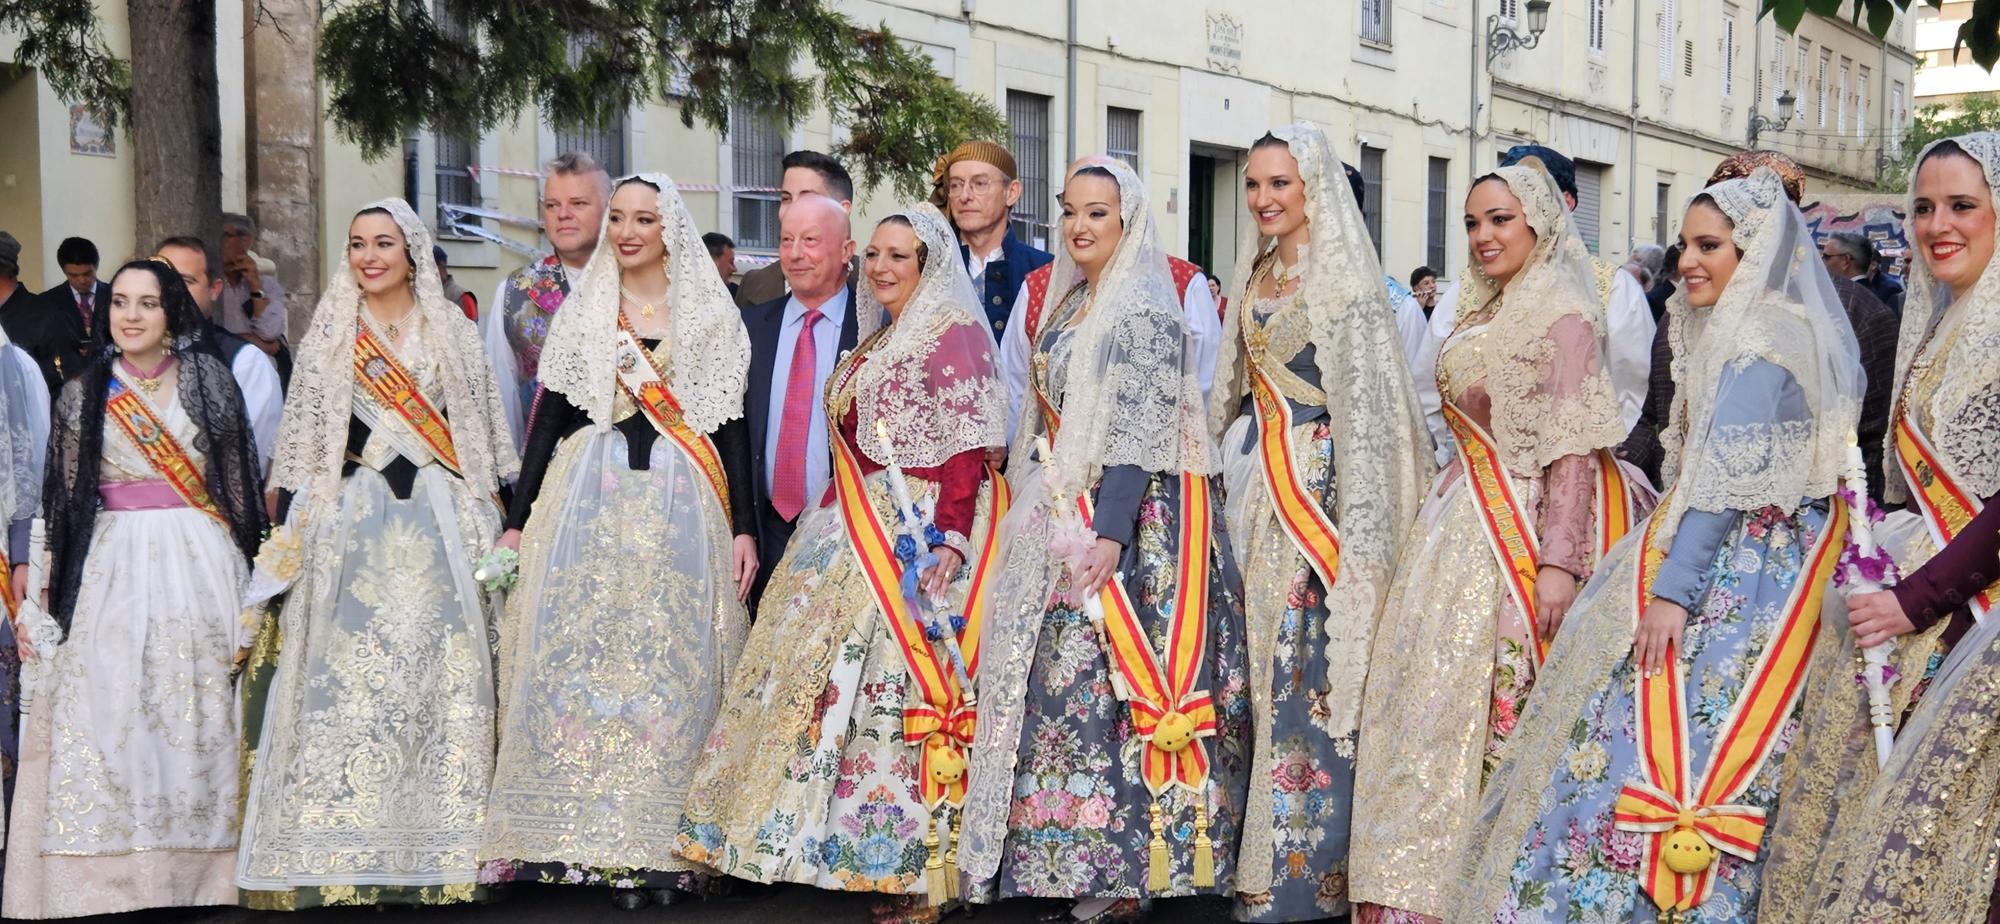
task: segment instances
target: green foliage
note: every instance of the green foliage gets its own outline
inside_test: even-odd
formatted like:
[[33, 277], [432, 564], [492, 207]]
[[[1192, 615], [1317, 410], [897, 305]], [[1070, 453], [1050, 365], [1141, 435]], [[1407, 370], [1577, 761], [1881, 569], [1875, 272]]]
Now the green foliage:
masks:
[[916, 199], [928, 192], [929, 168], [937, 156], [968, 137], [998, 137], [1005, 124], [991, 103], [957, 89], [885, 28], [862, 29], [818, 0], [445, 0], [464, 29], [442, 30], [420, 0], [347, 0], [329, 8], [317, 60], [330, 90], [327, 109], [337, 129], [373, 159], [391, 154], [416, 127], [467, 132], [491, 127], [531, 104], [559, 127], [601, 124], [642, 98], [673, 96], [686, 124], [702, 123], [726, 131], [735, 104], [773, 113], [790, 126], [823, 105], [848, 134], [836, 150], [865, 183], [890, 182], [899, 196]]
[[114, 54], [100, 33], [92, 0], [0, 0], [0, 33], [11, 33], [19, 38], [15, 66], [36, 68], [64, 101], [84, 103], [107, 128], [113, 128], [130, 117], [130, 63]]
[[1884, 173], [1883, 188], [1899, 191], [1904, 190], [1917, 159], [1925, 147], [1935, 141], [1974, 132], [2000, 130], [2000, 99], [1985, 94], [1972, 94], [1964, 97], [1955, 109], [1936, 104], [1920, 107], [1914, 112], [1912, 124], [1902, 140], [1900, 158]]
[[[1969, 19], [1962, 23], [1957, 33], [1954, 51], [1961, 46], [1969, 50], [1974, 61], [1990, 71], [2000, 59], [2000, 0], [1975, 0]], [[1794, 32], [1807, 11], [1829, 18], [1838, 17], [1844, 0], [1761, 0], [1760, 15], [1771, 14], [1779, 27], [1788, 32]], [[1879, 38], [1887, 35], [1897, 10], [1909, 11], [1913, 0], [1854, 0], [1850, 20], [1859, 27], [1865, 15], [1867, 29]], [[1934, 8], [1940, 7], [1943, 0], [1922, 0]]]

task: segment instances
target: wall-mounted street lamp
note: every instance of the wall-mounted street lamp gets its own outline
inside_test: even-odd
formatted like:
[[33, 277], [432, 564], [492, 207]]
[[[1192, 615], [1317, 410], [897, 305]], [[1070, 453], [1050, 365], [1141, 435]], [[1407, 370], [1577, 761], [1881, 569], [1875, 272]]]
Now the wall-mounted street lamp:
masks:
[[1513, 49], [1531, 49], [1536, 47], [1547, 26], [1550, 0], [1525, 0], [1525, 34], [1510, 26], [1502, 25], [1498, 15], [1490, 15], [1486, 18], [1487, 34], [1487, 49], [1486, 60], [1489, 67], [1498, 54]]
[[1748, 129], [1748, 146], [1755, 149], [1760, 132], [1764, 130], [1783, 131], [1795, 113], [1796, 96], [1790, 91], [1785, 89], [1778, 97], [1778, 111], [1776, 120], [1772, 120], [1753, 110]]

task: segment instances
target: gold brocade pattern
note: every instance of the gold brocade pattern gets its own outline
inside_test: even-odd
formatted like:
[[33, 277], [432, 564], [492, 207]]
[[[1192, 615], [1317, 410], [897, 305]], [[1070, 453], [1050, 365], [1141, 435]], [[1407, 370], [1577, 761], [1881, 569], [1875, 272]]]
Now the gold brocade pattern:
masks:
[[[732, 876], [762, 882], [797, 882], [836, 890], [914, 893], [925, 891], [923, 838], [929, 816], [916, 787], [916, 749], [903, 741], [903, 707], [921, 702], [893, 633], [882, 617], [851, 545], [838, 503], [806, 511], [774, 574], [736, 671], [730, 677], [687, 798], [678, 846], [685, 857]], [[880, 523], [897, 523], [886, 471], [865, 477], [869, 500]], [[940, 613], [961, 612], [971, 579], [971, 564], [959, 568]], [[978, 549], [993, 524], [985, 492], [980, 493], [970, 546]], [[936, 502], [937, 484], [907, 475], [914, 503], [925, 509]]]
[[[1377, 634], [1362, 710], [1350, 859], [1350, 899], [1437, 916], [1441, 914], [1475, 817], [1483, 777], [1495, 739], [1492, 709], [1504, 682], [1496, 650], [1507, 646], [1502, 624], [1518, 626], [1521, 618], [1505, 591], [1495, 558], [1480, 524], [1474, 495], [1461, 477], [1419, 515]], [[1540, 479], [1522, 479], [1527, 509], [1534, 509]], [[1524, 659], [1513, 664], [1517, 674], [1530, 663]], [[1527, 678], [1518, 675], [1513, 683], [1525, 689]]]
[[1313, 346], [1309, 315], [1303, 303], [1294, 298], [1258, 299], [1251, 311], [1242, 316], [1247, 359], [1267, 375], [1285, 397], [1307, 406], [1326, 406], [1327, 396], [1317, 383], [1307, 382], [1285, 365], [1286, 361]]
[[[585, 428], [564, 439], [549, 469], [542, 497], [522, 536], [521, 584], [510, 594], [502, 632], [500, 752], [487, 817], [482, 857], [664, 871], [691, 868], [673, 849], [682, 805], [725, 680], [748, 632], [748, 617], [729, 579], [731, 540], [727, 519], [696, 467], [668, 440], [655, 442], [649, 470], [631, 471], [622, 433]], [[621, 393], [615, 407], [629, 412], [630, 400]]]

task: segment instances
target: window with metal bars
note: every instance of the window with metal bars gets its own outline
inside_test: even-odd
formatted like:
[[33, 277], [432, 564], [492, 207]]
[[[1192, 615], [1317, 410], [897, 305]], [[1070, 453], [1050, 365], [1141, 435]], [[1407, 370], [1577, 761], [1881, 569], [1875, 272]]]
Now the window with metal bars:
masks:
[[1842, 132], [1847, 130], [1848, 93], [1849, 81], [1852, 66], [1850, 60], [1843, 57], [1840, 63], [1835, 97], [1836, 115], [1836, 130]]
[[1827, 127], [1827, 87], [1832, 55], [1831, 50], [1822, 48], [1820, 53], [1815, 84], [1817, 128]]
[[1727, 13], [1723, 18], [1722, 27], [1722, 94], [1725, 99], [1733, 96], [1734, 78], [1734, 62], [1736, 57], [1735, 16]]
[[[571, 122], [554, 124], [554, 138], [556, 154], [574, 151], [588, 154], [614, 178], [626, 174], [626, 120], [624, 111], [617, 111], [601, 122]], [[580, 66], [585, 50], [598, 40], [588, 35], [575, 35], [570, 40], [567, 53], [571, 66]]]
[[778, 210], [780, 195], [772, 191], [782, 185], [786, 141], [782, 124], [774, 113], [759, 111], [739, 103], [732, 107], [729, 130], [734, 191], [732, 195], [735, 214], [735, 239], [738, 246], [746, 248], [777, 248], [780, 237]]
[[1392, 7], [1391, 0], [1359, 0], [1359, 31], [1362, 39], [1380, 44], [1390, 44], [1390, 18]]
[[1593, 55], [1602, 56], [1606, 49], [1606, 33], [1607, 0], [1589, 0], [1588, 15], [1588, 49]]
[[1428, 162], [1426, 232], [1427, 236], [1426, 264], [1441, 275], [1447, 273], [1447, 240], [1449, 232], [1449, 158], [1429, 157]]
[[[481, 206], [483, 202], [471, 168], [477, 164], [479, 143], [478, 135], [466, 132], [434, 131], [433, 136], [433, 173], [435, 197], [438, 208], [435, 225], [443, 233], [449, 233], [454, 222], [447, 219], [445, 205]], [[466, 13], [464, 0], [436, 0], [431, 14], [442, 37], [467, 43], [473, 39], [472, 28]], [[457, 220], [457, 224], [475, 228], [481, 224], [478, 218], [465, 217]]]
[[1661, 181], [1656, 183], [1656, 244], [1663, 247], [1669, 245], [1671, 229], [1674, 223], [1674, 217], [1671, 213], [1672, 193], [1672, 186], [1670, 182]]
[[1142, 112], [1135, 110], [1108, 106], [1106, 118], [1106, 153], [1123, 161], [1137, 173], [1140, 168], [1140, 154], [1142, 146]]
[[1018, 177], [1022, 184], [1022, 193], [1012, 214], [1012, 230], [1017, 239], [1046, 251], [1052, 238], [1050, 221], [1055, 194], [1051, 187], [1049, 158], [1051, 97], [1045, 95], [1009, 89], [1006, 98], [1007, 114]]
[[1363, 217], [1378, 256], [1382, 255], [1383, 237], [1383, 177], [1385, 150], [1364, 144], [1361, 148], [1359, 170], [1362, 175], [1364, 192]]

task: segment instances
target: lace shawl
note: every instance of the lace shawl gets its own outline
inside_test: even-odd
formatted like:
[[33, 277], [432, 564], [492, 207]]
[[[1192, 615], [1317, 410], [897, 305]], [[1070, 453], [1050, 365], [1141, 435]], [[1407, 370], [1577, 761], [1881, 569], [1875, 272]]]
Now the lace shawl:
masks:
[[[647, 173], [621, 179], [617, 185], [642, 180], [659, 188], [656, 210], [661, 220], [668, 279], [668, 334], [657, 353], [665, 355], [668, 384], [691, 430], [711, 435], [723, 424], [742, 415], [750, 352], [749, 338], [733, 300], [708, 255], [700, 234], [673, 180], [663, 173]], [[608, 231], [608, 208], [597, 246], [562, 309], [555, 316], [541, 354], [538, 374], [541, 385], [562, 395], [585, 412], [598, 430], [610, 428], [619, 387], [615, 362], [623, 275]]]
[[[1616, 445], [1625, 437], [1619, 401], [1610, 378], [1605, 339], [1608, 328], [1603, 303], [1598, 299], [1593, 264], [1554, 182], [1539, 159], [1531, 157], [1496, 171], [1519, 201], [1538, 240], [1526, 263], [1505, 286], [1471, 260], [1460, 282], [1457, 324], [1461, 329], [1485, 321], [1484, 330], [1464, 337], [1444, 351], [1439, 360], [1441, 376], [1467, 384], [1484, 378], [1492, 407], [1491, 433], [1509, 470], [1525, 475], [1538, 474], [1557, 459]], [[1558, 339], [1566, 343], [1580, 335], [1587, 339], [1588, 349], [1558, 349]], [[1447, 400], [1461, 394], [1440, 383]]]
[[895, 214], [908, 221], [927, 251], [919, 282], [893, 323], [870, 285], [859, 286], [857, 332], [867, 358], [853, 382], [859, 449], [880, 465], [877, 427], [887, 432], [896, 448], [896, 464], [908, 467], [937, 467], [963, 451], [1005, 446], [1009, 399], [998, 373], [998, 350], [961, 260], [952, 227], [935, 207], [925, 203]]
[[[271, 484], [297, 492], [308, 491], [311, 508], [303, 513], [308, 517], [339, 503], [337, 487], [345, 451], [355, 390], [353, 346], [365, 299], [351, 270], [336, 271], [296, 352], [297, 359], [274, 455]], [[385, 199], [366, 207], [388, 210], [403, 233], [415, 288], [416, 322], [424, 327], [426, 343], [443, 345], [439, 365], [442, 411], [447, 417], [465, 482], [483, 495], [496, 491], [501, 480], [518, 474], [519, 464], [492, 373], [475, 324], [445, 297], [432, 253], [433, 237], [409, 206], [400, 199]]]
[[[1690, 508], [1714, 512], [1757, 510], [1770, 505], [1791, 510], [1802, 498], [1831, 496], [1846, 467], [1846, 448], [1853, 439], [1863, 385], [1858, 348], [1850, 323], [1800, 213], [1786, 195], [1779, 175], [1763, 167], [1748, 178], [1724, 181], [1705, 189], [1733, 224], [1732, 239], [1743, 255], [1716, 304], [1706, 309], [1690, 307], [1682, 290], [1669, 303], [1669, 331], [1676, 395], [1662, 439], [1672, 490], [1656, 542], [1667, 549], [1682, 514]], [[1781, 367], [1804, 393], [1805, 418], [1752, 424], [1717, 422], [1716, 412], [1739, 374], [1758, 361]]]
[[[1944, 374], [1928, 401], [1929, 423], [1926, 434], [1951, 466], [1961, 485], [1978, 498], [2000, 491], [2000, 371], [1993, 358], [2000, 355], [2000, 260], [1990, 261], [1968, 293], [1952, 293], [1932, 273], [1922, 257], [1913, 260], [1909, 272], [1898, 349], [1895, 386], [1899, 408], [1915, 391], [1912, 373], [1920, 377], [1935, 370]], [[2000, 209], [2000, 132], [1981, 132], [1950, 139], [1981, 165], [1996, 207]], [[1908, 500], [1909, 491], [1898, 466], [1886, 465], [1885, 498], [1892, 503]], [[1892, 426], [1885, 437], [1887, 458], [1895, 458], [1895, 432]], [[1915, 216], [1915, 174], [1904, 214]], [[1911, 242], [1917, 241], [1912, 218], [1906, 218], [1906, 235]]]
[[[1328, 592], [1328, 608], [1352, 625], [1328, 625], [1329, 634], [1359, 643], [1329, 646], [1328, 653], [1347, 652], [1361, 662], [1327, 664], [1328, 702], [1338, 710], [1321, 724], [1336, 739], [1356, 730], [1369, 641], [1394, 575], [1399, 544], [1421, 505], [1433, 469], [1430, 441], [1414, 391], [1372, 245], [1341, 164], [1321, 130], [1307, 123], [1296, 123], [1272, 132], [1287, 143], [1306, 191], [1305, 211], [1313, 242], [1305, 252], [1299, 294], [1280, 312], [1304, 311], [1327, 409], [1330, 435], [1336, 449], [1335, 520], [1342, 544], [1339, 576]], [[1238, 413], [1249, 388], [1242, 332], [1262, 266], [1275, 245], [1248, 223], [1239, 250], [1209, 409], [1211, 432], [1219, 438]], [[1290, 355], [1271, 358], [1282, 364]]]
[[[1089, 288], [1087, 306], [1073, 333], [1072, 363], [1084, 364], [1067, 369], [1061, 395], [1055, 397], [1063, 419], [1054, 447], [1053, 486], [1068, 496], [1077, 496], [1110, 467], [1130, 464], [1150, 472], [1192, 472], [1205, 475], [1217, 471], [1194, 355], [1186, 347], [1186, 319], [1152, 220], [1148, 193], [1137, 175], [1120, 161], [1102, 167], [1117, 178], [1123, 233], [1096, 285]], [[1059, 250], [1052, 271], [1051, 298], [1059, 298], [1087, 282], [1065, 247]], [[1034, 437], [1044, 431], [1038, 405], [1025, 401], [1014, 456], [1025, 460]]]

